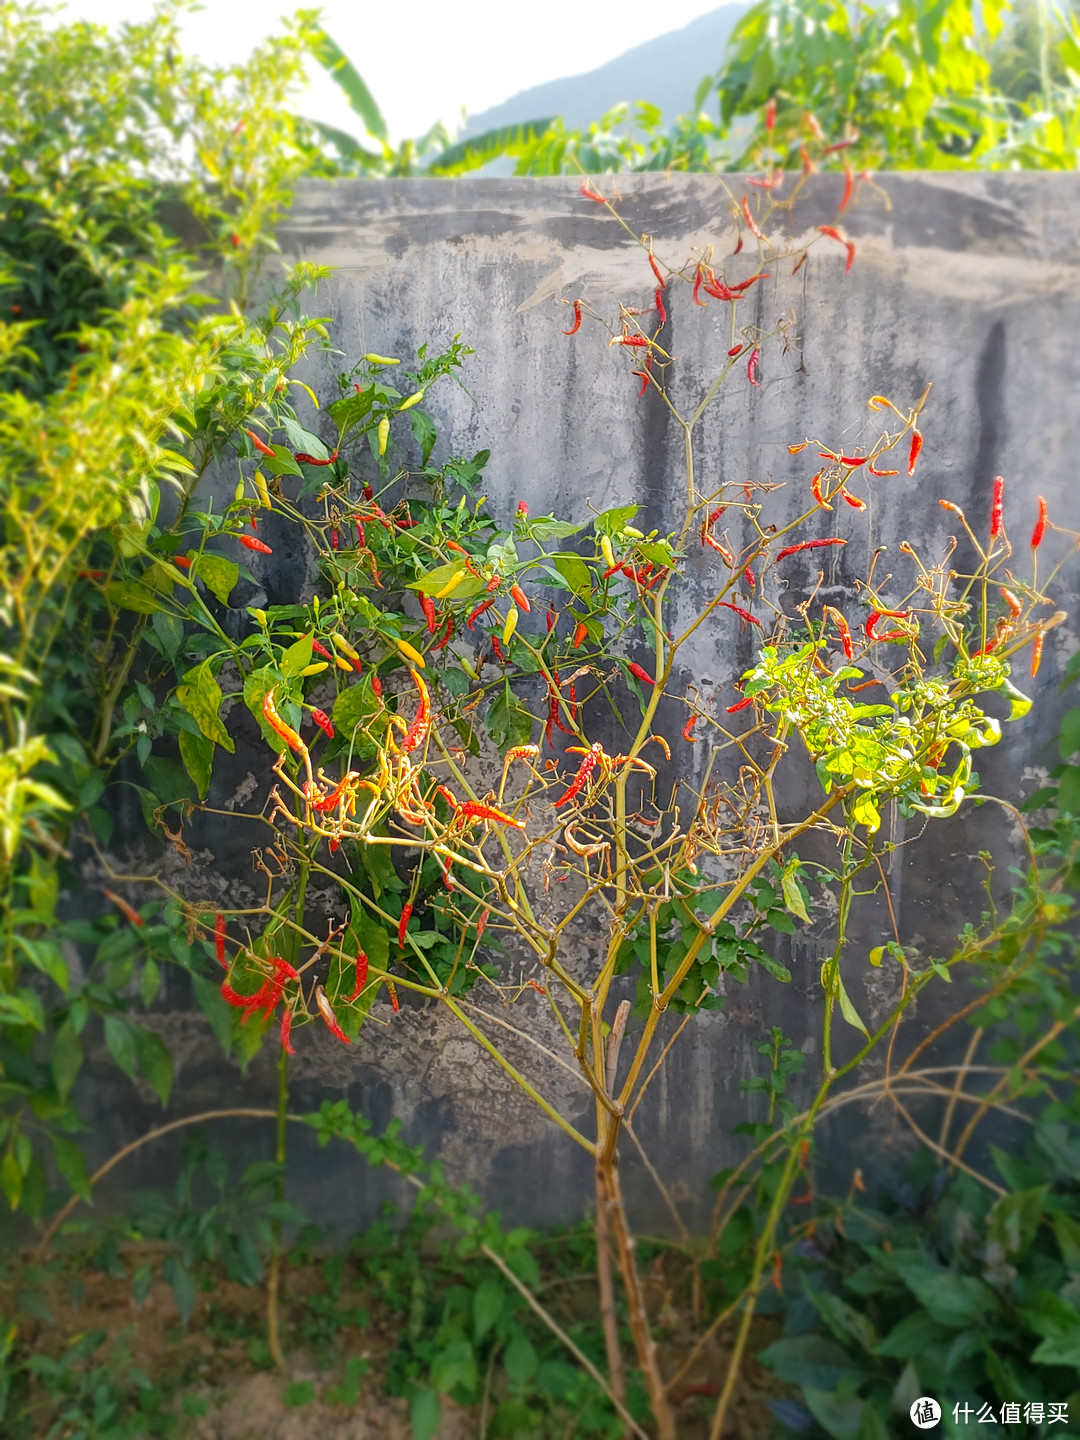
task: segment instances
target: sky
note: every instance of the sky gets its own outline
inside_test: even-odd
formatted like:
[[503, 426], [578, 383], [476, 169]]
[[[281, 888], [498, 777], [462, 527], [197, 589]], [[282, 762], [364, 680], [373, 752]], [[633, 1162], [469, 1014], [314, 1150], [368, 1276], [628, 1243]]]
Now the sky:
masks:
[[[649, 0], [546, 0], [543, 6], [510, 5], [506, 0], [400, 0], [396, 3], [363, 6], [349, 0], [327, 0], [322, 6], [324, 27], [351, 58], [384, 111], [393, 139], [421, 134], [439, 119], [456, 129], [463, 106], [474, 115], [532, 85], [595, 68], [636, 45], [681, 26], [717, 7], [723, 0], [671, 0], [659, 7]], [[189, 48], [208, 62], [227, 63], [242, 59], [257, 42], [276, 28], [278, 18], [295, 8], [281, 0], [214, 0], [184, 20]], [[356, 132], [356, 120], [328, 76], [313, 66], [313, 88], [297, 106], [307, 116]], [[121, 21], [145, 19], [152, 10], [151, 0], [71, 0], [61, 17], [111, 25]]]

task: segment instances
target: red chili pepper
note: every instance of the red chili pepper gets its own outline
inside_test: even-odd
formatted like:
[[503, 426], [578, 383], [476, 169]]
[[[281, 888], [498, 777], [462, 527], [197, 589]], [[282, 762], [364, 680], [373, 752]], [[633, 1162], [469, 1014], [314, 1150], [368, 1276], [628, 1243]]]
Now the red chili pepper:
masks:
[[624, 346], [634, 348], [648, 347], [649, 343], [648, 339], [644, 336], [625, 333], [623, 336], [614, 338], [609, 342], [609, 346], [619, 344]]
[[530, 979], [528, 985], [542, 995], [546, 996], [547, 992], [544, 986], [540, 985], [537, 981]]
[[216, 958], [223, 968], [227, 968], [225, 948], [227, 919], [222, 913], [218, 913], [215, 918], [215, 925], [214, 929]]
[[381, 699], [383, 692], [381, 681], [378, 675], [372, 674], [371, 679], [371, 685], [373, 692], [377, 698]]
[[651, 686], [655, 685], [655, 679], [636, 662], [628, 662], [629, 673], [641, 682]]
[[575, 334], [580, 328], [582, 321], [582, 303], [580, 299], [573, 302], [574, 320], [570, 329], [561, 332], [567, 336]]
[[557, 612], [549, 606], [546, 611], [545, 624], [546, 622], [546, 632], [550, 634], [557, 624]]
[[367, 982], [369, 967], [369, 962], [365, 952], [361, 950], [357, 953], [355, 964], [355, 977], [354, 990], [348, 998], [348, 1003], [354, 1002], [361, 994]]
[[845, 658], [849, 659], [853, 658], [853, 647], [850, 629], [845, 617], [834, 607], [826, 605], [822, 608], [825, 616], [833, 621], [839, 634]]
[[250, 550], [260, 553], [269, 554], [273, 553], [272, 549], [262, 541], [254, 537], [245, 535], [241, 535], [239, 538], [241, 545]]
[[727, 354], [729, 358], [739, 356], [745, 347], [741, 343], [734, 346], [728, 350]]
[[852, 508], [858, 510], [865, 510], [866, 506], [865, 502], [859, 497], [853, 495], [843, 487], [840, 492], [841, 498]]
[[730, 609], [746, 622], [752, 623], [760, 628], [764, 629], [763, 623], [746, 610], [733, 603], [725, 601], [719, 601], [721, 607]]
[[417, 713], [402, 742], [402, 749], [406, 754], [425, 742], [430, 727], [430, 696], [424, 680], [416, 670], [412, 670], [411, 674], [418, 691], [419, 702]]
[[993, 484], [993, 495], [991, 519], [990, 538], [994, 540], [1001, 532], [1003, 524], [1004, 480], [1002, 476], [995, 476]]
[[1030, 544], [1033, 550], [1037, 549], [1043, 540], [1047, 525], [1047, 503], [1044, 497], [1038, 495], [1037, 499], [1038, 507], [1038, 513], [1036, 522], [1032, 532]]
[[364, 500], [369, 502], [373, 500], [374, 497], [372, 488], [370, 484], [363, 484], [361, 493]]
[[522, 518], [527, 519], [529, 515], [529, 507], [526, 501], [520, 499], [516, 508], [516, 514]]
[[468, 559], [472, 559], [470, 553], [461, 545], [452, 539], [445, 542], [446, 548], [452, 552], [460, 554]]
[[516, 605], [525, 613], [529, 613], [531, 609], [531, 605], [526, 595], [519, 585], [515, 583], [510, 587], [510, 593]]
[[486, 587], [486, 593], [490, 594], [497, 591], [501, 583], [501, 577], [496, 574], [491, 577]]
[[823, 497], [821, 490], [821, 480], [822, 472], [819, 472], [812, 477], [810, 484], [812, 495], [818, 505], [827, 510], [832, 510], [833, 506], [827, 503]]
[[650, 376], [648, 372], [643, 370], [635, 370], [631, 372], [633, 376], [640, 378], [642, 382], [637, 395], [638, 400], [644, 394], [650, 383]]
[[768, 278], [769, 272], [760, 272], [738, 283], [737, 283], [730, 288], [738, 294], [742, 294], [751, 286], [761, 279]]
[[855, 131], [855, 134], [845, 139], [833, 143], [825, 147], [823, 154], [828, 154], [837, 152], [848, 148], [855, 144], [859, 138], [859, 133]]
[[471, 630], [474, 628], [475, 621], [487, 610], [496, 603], [494, 599], [489, 599], [476, 606], [467, 619], [466, 624], [467, 628]]
[[792, 546], [786, 547], [779, 552], [774, 559], [778, 562], [793, 554], [803, 551], [839, 545], [846, 545], [847, 541], [839, 538], [827, 538], [804, 541]]
[[726, 712], [730, 714], [744, 710], [753, 704], [753, 697], [745, 697], [738, 702], [726, 708]]
[[316, 708], [312, 708], [311, 713], [312, 719], [325, 734], [328, 738], [333, 739], [335, 734], [334, 728], [330, 719], [323, 710]]
[[710, 534], [706, 530], [702, 534], [703, 543], [708, 545], [719, 553], [730, 568], [734, 567], [734, 558], [728, 550]]
[[867, 467], [868, 473], [880, 477], [894, 476], [898, 474], [898, 470], [889, 469], [885, 470], [875, 468], [874, 464], [870, 462]]
[[419, 521], [408, 516], [401, 518], [394, 516], [394, 522], [398, 529], [405, 530], [413, 528], [419, 525]]
[[1040, 632], [1035, 638], [1032, 651], [1031, 672], [1032, 679], [1036, 676], [1040, 667], [1045, 637], [1044, 633]]
[[869, 640], [878, 641], [899, 638], [904, 639], [908, 638], [906, 632], [897, 630], [879, 634], [876, 629], [877, 620], [884, 617], [903, 619], [910, 619], [910, 611], [874, 610], [867, 618], [864, 625], [864, 630]]
[[756, 378], [756, 373], [760, 357], [760, 347], [754, 347], [748, 360], [747, 369], [747, 378], [750, 384], [754, 386], [760, 386], [760, 382]]
[[1022, 604], [1019, 598], [1010, 590], [1001, 586], [1001, 594], [1008, 606], [1013, 619], [1018, 618], [1022, 612]]
[[838, 459], [839, 463], [850, 468], [856, 468], [866, 463], [868, 457], [857, 457], [844, 455], [834, 456], [830, 454], [828, 455], [823, 455], [822, 458]]
[[909, 451], [907, 475], [912, 476], [923, 445], [923, 437], [920, 431], [916, 428], [912, 432]]
[[841, 201], [838, 208], [838, 214], [843, 212], [846, 208], [852, 196], [854, 181], [854, 174], [849, 162], [845, 168], [845, 181]]
[[577, 625], [574, 632], [573, 641], [573, 648], [579, 648], [587, 636], [587, 627], [584, 621], [580, 621]]
[[772, 132], [775, 126], [776, 111], [777, 103], [774, 96], [767, 103], [765, 115], [765, 127], [768, 132]]
[[327, 795], [312, 802], [312, 809], [320, 813], [328, 813], [337, 808], [344, 798], [350, 795], [355, 782], [358, 777], [358, 772], [349, 771]]
[[747, 567], [744, 571], [744, 578], [750, 588], [754, 587], [756, 583], [755, 577], [752, 568]]
[[459, 806], [458, 815], [465, 820], [475, 820], [488, 821], [523, 829], [527, 826], [525, 821], [518, 820], [495, 807], [473, 801], [466, 801]]
[[[192, 563], [191, 559], [185, 556], [174, 555], [172, 558], [172, 563], [182, 569], [190, 569]], [[80, 572], [82, 577], [102, 578], [105, 572], [101, 571], [93, 572]]]
[[420, 597], [420, 602], [425, 618], [426, 626], [429, 634], [434, 635], [436, 630], [437, 622], [434, 601], [430, 595], [422, 593]]
[[400, 1007], [395, 984], [387, 978], [386, 984], [390, 996], [393, 1013], [398, 1013]]
[[697, 738], [690, 733], [696, 724], [699, 717], [693, 713], [682, 731], [683, 739], [694, 744]]
[[333, 551], [337, 551], [339, 547], [339, 531], [334, 527], [331, 531], [331, 547]]
[[568, 696], [570, 704], [570, 713], [572, 721], [576, 724], [578, 719], [578, 708], [575, 684], [571, 682], [568, 688]]
[[453, 631], [453, 615], [447, 617], [446, 626], [442, 637], [430, 646], [430, 651], [433, 652], [440, 650], [446, 646], [450, 639]]
[[600, 757], [603, 753], [603, 748], [598, 742], [590, 747], [569, 787], [562, 797], [553, 803], [557, 807], [567, 803], [578, 795], [588, 780]]
[[700, 263], [697, 268], [693, 285], [692, 296], [694, 303], [700, 306], [705, 307], [708, 303], [699, 299], [699, 293], [704, 277], [703, 267]]
[[817, 166], [810, 156], [805, 143], [802, 143], [800, 149], [801, 158], [803, 166], [803, 173], [808, 174], [816, 172]]
[[295, 460], [312, 466], [321, 467], [328, 466], [336, 460], [339, 452], [336, 450], [326, 459], [319, 459], [305, 452], [296, 452], [294, 456]]
[[286, 1006], [283, 1011], [280, 1024], [280, 1043], [283, 1050], [290, 1055], [295, 1055], [296, 1051], [291, 1042], [291, 1030], [294, 1011], [292, 1006]]
[[315, 998], [321, 1017], [332, 1035], [343, 1043], [347, 1044], [351, 1043], [349, 1038], [341, 1028], [331, 1004], [322, 985], [316, 985], [315, 990]]
[[412, 903], [408, 902], [403, 907], [399, 923], [398, 932], [398, 944], [400, 948], [404, 948], [405, 936], [413, 908]]
[[261, 438], [250, 429], [245, 429], [245, 433], [248, 435], [256, 449], [260, 453], [270, 457], [274, 457], [275, 453], [274, 449], [261, 440]]
[[845, 246], [847, 253], [847, 258], [845, 266], [845, 274], [849, 273], [854, 261], [856, 248], [855, 243], [844, 236], [837, 228], [832, 226], [823, 225], [817, 227], [819, 232]]
[[667, 317], [667, 313], [663, 301], [663, 286], [661, 285], [655, 290], [655, 307], [658, 313], [660, 324], [662, 326], [666, 323]]
[[285, 743], [297, 753], [303, 755], [307, 755], [307, 747], [300, 735], [281, 718], [277, 711], [274, 696], [274, 691], [270, 689], [265, 696], [263, 702], [263, 712], [266, 722]]
[[604, 197], [594, 190], [588, 181], [583, 181], [579, 192], [586, 198], [596, 203], [606, 204], [607, 203]]
[[748, 195], [743, 195], [741, 202], [741, 208], [748, 227], [753, 235], [759, 239], [764, 240], [765, 237], [756, 223], [750, 209]]
[[666, 289], [666, 282], [651, 251], [648, 256], [649, 263], [661, 289]]

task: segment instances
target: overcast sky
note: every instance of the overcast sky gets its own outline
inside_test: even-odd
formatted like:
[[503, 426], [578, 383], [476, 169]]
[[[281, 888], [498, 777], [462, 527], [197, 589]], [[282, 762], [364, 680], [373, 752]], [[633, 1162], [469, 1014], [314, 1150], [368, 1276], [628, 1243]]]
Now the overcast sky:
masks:
[[[325, 28], [349, 55], [379, 102], [394, 138], [420, 134], [439, 118], [455, 127], [463, 105], [471, 113], [479, 112], [534, 84], [593, 69], [627, 50], [717, 8], [721, 0], [671, 0], [659, 7], [651, 0], [550, 0], [542, 6], [514, 6], [503, 0], [408, 0], [367, 6], [344, 0], [329, 0], [322, 6]], [[184, 20], [190, 48], [206, 59], [223, 64], [240, 59], [294, 7], [277, 0], [217, 0]], [[151, 0], [72, 0], [63, 15], [106, 24], [149, 16]], [[333, 84], [316, 67], [314, 87], [298, 108], [312, 117], [355, 131], [355, 123]]]

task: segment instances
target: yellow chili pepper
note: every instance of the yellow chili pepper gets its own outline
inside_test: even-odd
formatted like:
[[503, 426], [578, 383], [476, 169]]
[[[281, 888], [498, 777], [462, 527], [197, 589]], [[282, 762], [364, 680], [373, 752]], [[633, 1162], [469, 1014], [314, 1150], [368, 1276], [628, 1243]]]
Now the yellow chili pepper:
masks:
[[265, 478], [259, 470], [256, 470], [252, 478], [252, 482], [258, 498], [263, 508], [271, 509], [271, 502]]
[[445, 598], [461, 585], [468, 575], [468, 571], [464, 566], [449, 578], [451, 579], [433, 596], [436, 600]]
[[615, 565], [615, 558], [610, 539], [605, 535], [601, 535], [600, 540], [600, 547], [606, 566], [611, 567]]
[[403, 401], [398, 410], [402, 413], [417, 404], [424, 398], [425, 390], [421, 389]]
[[410, 644], [403, 640], [397, 639], [395, 643], [399, 651], [402, 655], [420, 668], [425, 668], [425, 661], [423, 655]]
[[234, 503], [242, 501], [245, 495], [245, 482], [242, 477], [237, 484], [234, 493]]
[[334, 647], [340, 651], [351, 660], [355, 661], [360, 658], [359, 654], [343, 636], [333, 631], [330, 637]]
[[252, 615], [261, 626], [265, 626], [267, 622], [267, 615], [265, 611], [259, 608], [251, 607], [248, 613]]
[[401, 363], [399, 359], [381, 356], [373, 353], [363, 355], [363, 359], [369, 363], [385, 365], [396, 365]]
[[321, 673], [328, 669], [328, 662], [322, 661], [313, 663], [302, 669], [301, 675], [307, 677]]
[[517, 606], [511, 606], [508, 612], [507, 617], [502, 634], [502, 644], [507, 645], [512, 637], [516, 629], [519, 616], [519, 612]]
[[639, 539], [644, 538], [644, 532], [642, 532], [636, 528], [628, 525], [623, 525], [623, 533], [628, 536]]
[[341, 656], [335, 655], [334, 662], [338, 669], [347, 672], [352, 673], [355, 667], [346, 659]]
[[389, 435], [390, 425], [389, 418], [385, 416], [380, 420], [377, 431], [378, 441], [378, 452], [380, 456], [384, 455], [386, 450]]

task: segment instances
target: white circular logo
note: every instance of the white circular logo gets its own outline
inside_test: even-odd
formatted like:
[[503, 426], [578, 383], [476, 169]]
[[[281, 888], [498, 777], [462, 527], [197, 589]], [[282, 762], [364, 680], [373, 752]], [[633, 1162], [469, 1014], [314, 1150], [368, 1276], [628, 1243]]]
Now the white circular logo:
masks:
[[921, 1429], [931, 1428], [939, 1423], [942, 1413], [941, 1408], [937, 1401], [931, 1397], [920, 1397], [910, 1407], [910, 1417], [914, 1425]]

